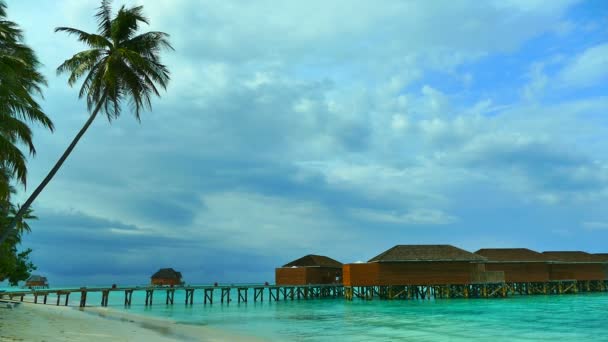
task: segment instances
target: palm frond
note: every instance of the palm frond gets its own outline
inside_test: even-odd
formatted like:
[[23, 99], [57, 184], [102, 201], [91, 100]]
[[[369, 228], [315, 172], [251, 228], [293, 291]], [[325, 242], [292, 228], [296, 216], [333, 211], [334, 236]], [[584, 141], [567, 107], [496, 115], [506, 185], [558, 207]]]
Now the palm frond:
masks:
[[112, 32], [111, 34], [114, 44], [119, 44], [133, 37], [139, 28], [139, 23], [142, 22], [149, 25], [148, 19], [143, 14], [143, 6], [137, 6], [128, 9], [123, 5], [112, 22]]
[[31, 130], [27, 124], [22, 121], [12, 117], [8, 115], [0, 115], [0, 120], [2, 120], [0, 126], [0, 134], [7, 138], [7, 139], [13, 143], [23, 143], [28, 147], [31, 154], [35, 155], [36, 151], [33, 142], [33, 135]]
[[157, 54], [163, 50], [174, 50], [168, 39], [169, 39], [169, 35], [163, 32], [151, 31], [132, 38], [124, 43], [124, 47], [140, 54], [145, 57], [155, 59], [159, 56]]
[[92, 70], [97, 64], [97, 63], [104, 53], [103, 49], [89, 49], [76, 54], [71, 58], [65, 61], [57, 69], [57, 74], [70, 73], [68, 84], [71, 86], [78, 81], [78, 79], [86, 73]]
[[102, 35], [92, 34], [73, 28], [67, 27], [57, 27], [54, 32], [65, 32], [70, 35], [74, 35], [77, 37], [78, 41], [82, 42], [86, 44], [92, 48], [111, 48], [112, 44]]
[[35, 53], [29, 46], [25, 45], [22, 31], [16, 23], [6, 20], [6, 5], [4, 1], [0, 0], [0, 168], [9, 173], [11, 178], [16, 177], [17, 181], [25, 185], [27, 172], [26, 163], [26, 157], [19, 147], [23, 145], [33, 156], [36, 151], [33, 142], [33, 134], [28, 123], [40, 124], [53, 132], [54, 127], [52, 121], [42, 110], [36, 98], [42, 96], [42, 87], [46, 85], [46, 79], [38, 70], [40, 63]]
[[75, 29], [62, 27], [55, 29], [76, 36], [78, 40], [92, 48], [76, 54], [59, 66], [56, 72], [69, 74], [68, 84], [73, 85], [82, 79], [79, 97], [86, 97], [87, 106], [90, 111], [99, 107], [111, 121], [119, 117], [122, 111], [122, 105], [128, 102], [136, 119], [140, 120], [142, 111], [152, 109], [152, 96], [160, 96], [159, 88], [166, 89], [170, 78], [169, 69], [160, 62], [160, 52], [164, 50], [173, 50], [166, 33], [155, 31], [138, 34], [141, 23], [150, 24], [143, 12], [143, 6], [128, 7], [122, 6], [113, 18], [111, 18], [110, 0], [103, 0], [96, 15], [99, 26], [97, 35]]
[[95, 17], [97, 18], [98, 24], [98, 30], [101, 35], [105, 37], [111, 37], [111, 5], [110, 7], [111, 0], [102, 0], [101, 4]]
[[26, 164], [25, 157], [22, 152], [18, 149], [12, 141], [0, 134], [0, 159], [11, 175], [16, 177], [23, 185], [26, 185], [27, 178], [27, 169]]

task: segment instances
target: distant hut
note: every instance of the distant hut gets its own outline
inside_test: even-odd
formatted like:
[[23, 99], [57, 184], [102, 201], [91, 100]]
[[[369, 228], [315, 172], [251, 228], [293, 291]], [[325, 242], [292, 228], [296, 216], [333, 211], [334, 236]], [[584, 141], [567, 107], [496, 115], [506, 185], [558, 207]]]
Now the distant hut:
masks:
[[275, 269], [275, 281], [277, 285], [295, 285], [318, 284], [342, 284], [342, 263], [326, 256], [316, 255], [311, 254], [300, 258]]
[[158, 271], [152, 275], [151, 280], [151, 285], [173, 285], [173, 286], [182, 284], [182, 276], [181, 272], [178, 272], [171, 268], [163, 268]]
[[47, 288], [49, 287], [47, 278], [39, 275], [31, 275], [26, 281], [26, 282], [25, 286], [29, 288]]
[[486, 271], [504, 271], [505, 282], [510, 283], [521, 283], [544, 282], [549, 281], [549, 267], [546, 256], [542, 254], [532, 250], [524, 248], [487, 248], [476, 251], [475, 254], [481, 255], [487, 259], [485, 266]]
[[548, 260], [550, 268], [550, 280], [566, 280], [589, 281], [598, 281], [607, 279], [604, 267], [605, 263], [605, 259], [601, 256], [591, 254], [581, 251], [547, 251], [542, 253]]
[[503, 282], [505, 276], [500, 272], [493, 272], [488, 274], [485, 270], [485, 257], [478, 255], [450, 245], [397, 245], [371, 259], [366, 263], [344, 264], [344, 286], [375, 286], [398, 285], [432, 285], [455, 284], [468, 284], [483, 281]]

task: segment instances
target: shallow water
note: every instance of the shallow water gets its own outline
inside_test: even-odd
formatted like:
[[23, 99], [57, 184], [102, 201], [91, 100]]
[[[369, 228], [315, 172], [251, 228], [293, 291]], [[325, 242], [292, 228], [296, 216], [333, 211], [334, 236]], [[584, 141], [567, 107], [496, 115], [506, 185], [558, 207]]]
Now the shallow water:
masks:
[[[185, 306], [184, 291], [175, 291], [175, 305], [165, 305], [165, 290], [155, 291], [154, 306], [144, 307], [145, 292], [134, 292], [132, 307], [125, 309], [123, 305], [124, 293], [111, 293], [109, 302], [111, 309], [160, 318], [167, 318], [181, 323], [201, 325], [278, 341], [288, 340], [299, 341], [394, 341], [398, 340], [419, 341], [471, 341], [546, 341], [558, 339], [565, 341], [608, 341], [608, 293], [550, 296], [518, 296], [502, 299], [448, 299], [420, 301], [367, 301], [357, 300], [350, 302], [340, 299], [324, 299], [292, 301], [268, 302], [267, 292], [263, 303], [252, 303], [253, 293], [249, 293], [250, 304], [236, 303], [236, 295], [233, 291], [233, 302], [228, 305], [219, 303], [219, 298], [215, 298], [214, 305], [203, 305], [203, 290], [196, 291], [194, 306]], [[87, 305], [99, 305], [101, 298], [100, 294], [89, 293]], [[69, 301], [77, 303], [79, 299], [77, 295]]]

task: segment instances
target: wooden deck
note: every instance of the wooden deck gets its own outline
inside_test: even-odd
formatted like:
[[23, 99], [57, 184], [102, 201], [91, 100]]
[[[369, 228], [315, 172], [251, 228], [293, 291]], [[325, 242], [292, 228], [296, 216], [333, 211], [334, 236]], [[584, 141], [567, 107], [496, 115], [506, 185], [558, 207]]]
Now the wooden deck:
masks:
[[[344, 297], [344, 289], [342, 285], [297, 285], [291, 286], [259, 285], [201, 286], [190, 286], [170, 287], [156, 286], [101, 288], [90, 288], [86, 287], [78, 288], [50, 289], [31, 289], [20, 291], [0, 292], [0, 299], [5, 298], [12, 300], [17, 298], [22, 302], [26, 296], [33, 296], [33, 303], [49, 304], [48, 300], [51, 295], [55, 301], [51, 304], [69, 306], [69, 296], [75, 293], [80, 295], [79, 307], [87, 307], [87, 294], [94, 292], [101, 293], [101, 306], [108, 306], [109, 295], [124, 295], [124, 305], [129, 307], [132, 303], [132, 296], [135, 291], [145, 292], [145, 298], [144, 305], [151, 306], [155, 294], [164, 295], [166, 305], [174, 305], [175, 291], [185, 291], [185, 304], [192, 306], [194, 302], [195, 292], [202, 293], [203, 299], [203, 304], [211, 304], [219, 298], [220, 303], [229, 305], [235, 298], [237, 303], [246, 303], [251, 300], [255, 302], [263, 302], [265, 298], [269, 301], [290, 300], [306, 300]], [[252, 289], [253, 299], [248, 295]]]

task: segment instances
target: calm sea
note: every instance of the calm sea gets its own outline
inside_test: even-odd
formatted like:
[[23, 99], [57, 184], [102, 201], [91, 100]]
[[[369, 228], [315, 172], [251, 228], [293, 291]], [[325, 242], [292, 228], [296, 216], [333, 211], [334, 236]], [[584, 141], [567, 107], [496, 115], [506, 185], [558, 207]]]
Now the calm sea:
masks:
[[[213, 305], [203, 305], [203, 293], [200, 289], [195, 294], [194, 306], [185, 306], [184, 291], [175, 291], [175, 305], [165, 306], [165, 291], [155, 291], [154, 304], [150, 307], [144, 307], [145, 292], [134, 292], [132, 306], [126, 310], [123, 305], [124, 294], [120, 292], [110, 294], [109, 305], [116, 310], [125, 310], [131, 313], [169, 319], [182, 323], [204, 325], [218, 329], [280, 341], [499, 341], [608, 341], [608, 293], [553, 296], [515, 296], [504, 299], [457, 299], [394, 301], [369, 301], [357, 300], [350, 302], [340, 299], [325, 299], [293, 301], [268, 302], [267, 292], [263, 303], [252, 303], [253, 293], [249, 293], [250, 303], [237, 304], [235, 292], [233, 292], [233, 303], [220, 305], [218, 297]], [[88, 305], [99, 305], [102, 296], [91, 293], [88, 297]], [[77, 303], [79, 299], [77, 295], [69, 301]]]

